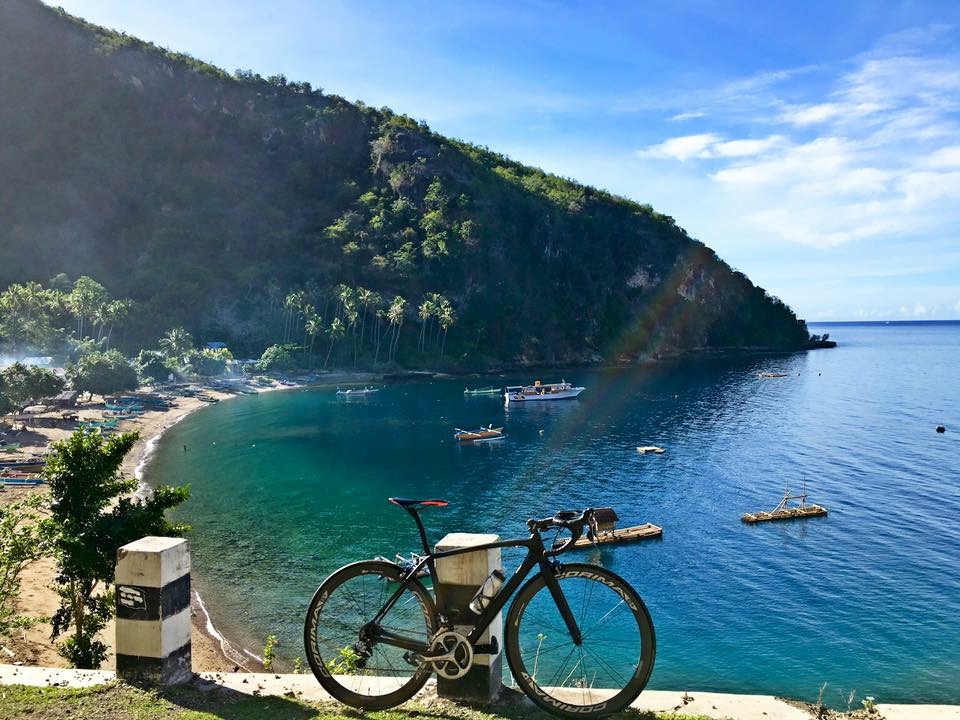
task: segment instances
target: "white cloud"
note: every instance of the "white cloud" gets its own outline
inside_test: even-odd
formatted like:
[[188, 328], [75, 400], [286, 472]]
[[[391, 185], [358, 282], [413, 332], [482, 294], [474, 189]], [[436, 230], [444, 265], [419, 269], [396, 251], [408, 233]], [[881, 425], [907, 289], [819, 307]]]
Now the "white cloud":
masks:
[[[711, 180], [743, 221], [771, 236], [824, 249], [860, 240], [940, 229], [942, 233], [960, 222], [960, 72], [960, 58], [949, 49], [931, 48], [926, 43], [939, 42], [950, 29], [939, 26], [902, 33], [880, 42], [876, 48], [841, 65], [846, 71], [830, 77], [826, 68], [807, 67], [759, 75], [723, 85], [708, 104], [699, 96], [696, 111], [718, 123], [699, 134], [672, 138], [640, 151], [640, 157], [684, 161]], [[729, 127], [740, 125], [760, 134], [754, 138], [728, 138]], [[816, 93], [802, 80], [811, 72], [819, 74]]]
[[782, 135], [771, 135], [761, 139], [740, 139], [717, 143], [710, 149], [711, 157], [742, 157], [759, 155], [772, 149], [784, 143], [785, 139]]
[[954, 145], [940, 148], [928, 156], [926, 160], [927, 165], [938, 168], [943, 167], [960, 167], [960, 146]]
[[680, 122], [693, 119], [701, 118], [705, 116], [705, 113], [701, 111], [689, 111], [685, 112], [679, 113], [669, 118], [669, 121], [674, 122]]
[[699, 155], [721, 138], [712, 132], [671, 138], [660, 144], [638, 151], [639, 157], [660, 158], [669, 158], [683, 161]]
[[819, 123], [835, 117], [843, 112], [843, 108], [839, 105], [835, 103], [823, 103], [819, 104], [802, 107], [793, 107], [786, 110], [782, 113], [781, 118], [783, 121], [794, 125], [802, 126]]

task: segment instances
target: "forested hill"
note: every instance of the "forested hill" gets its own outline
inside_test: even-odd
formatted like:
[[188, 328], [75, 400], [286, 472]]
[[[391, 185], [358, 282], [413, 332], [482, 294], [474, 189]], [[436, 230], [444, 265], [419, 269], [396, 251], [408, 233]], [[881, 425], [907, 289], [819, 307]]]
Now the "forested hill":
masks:
[[[130, 348], [152, 343], [171, 326], [183, 325], [201, 340], [223, 340], [241, 354], [258, 354], [271, 343], [300, 338], [306, 319], [316, 322], [309, 335], [322, 347], [336, 319], [342, 325], [333, 332], [360, 334], [359, 364], [370, 364], [375, 332], [396, 331], [396, 362], [409, 366], [437, 364], [441, 327], [446, 328], [444, 362], [464, 367], [637, 358], [703, 348], [738, 347], [797, 348], [808, 335], [789, 308], [718, 259], [715, 253], [654, 209], [527, 167], [494, 152], [438, 135], [407, 117], [357, 104], [279, 76], [265, 78], [248, 71], [230, 74], [200, 61], [91, 25], [32, 0], [0, 0], [0, 291], [12, 282], [90, 275], [136, 307], [114, 338]], [[337, 346], [332, 365], [355, 361], [357, 340]], [[397, 295], [406, 301], [401, 318], [385, 316]], [[422, 324], [418, 310], [425, 299], [433, 298]]]

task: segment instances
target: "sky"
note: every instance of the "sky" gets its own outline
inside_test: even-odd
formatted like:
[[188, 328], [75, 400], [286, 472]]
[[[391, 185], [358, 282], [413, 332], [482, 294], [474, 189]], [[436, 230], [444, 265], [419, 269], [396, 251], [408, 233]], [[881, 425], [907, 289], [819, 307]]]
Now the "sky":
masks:
[[766, 3], [687, 0], [526, 1], [232, 0], [56, 0], [67, 12], [230, 69], [251, 69], [265, 76], [278, 73], [339, 95], [426, 121], [433, 130], [502, 152], [519, 161], [652, 205], [809, 321], [960, 319], [960, 2], [847, 0]]

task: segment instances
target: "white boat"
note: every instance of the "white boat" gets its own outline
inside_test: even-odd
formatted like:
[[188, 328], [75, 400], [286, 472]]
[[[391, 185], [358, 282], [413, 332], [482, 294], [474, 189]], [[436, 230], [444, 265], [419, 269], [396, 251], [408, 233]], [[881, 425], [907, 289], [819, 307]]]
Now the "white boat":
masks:
[[366, 396], [379, 392], [379, 388], [373, 388], [368, 387], [364, 388], [359, 388], [342, 390], [337, 388], [336, 395], [341, 396], [347, 396], [351, 397]]
[[541, 383], [538, 379], [532, 386], [508, 386], [505, 390], [505, 400], [507, 404], [537, 401], [557, 400], [574, 398], [584, 391], [584, 387], [575, 386], [563, 380], [559, 383]]

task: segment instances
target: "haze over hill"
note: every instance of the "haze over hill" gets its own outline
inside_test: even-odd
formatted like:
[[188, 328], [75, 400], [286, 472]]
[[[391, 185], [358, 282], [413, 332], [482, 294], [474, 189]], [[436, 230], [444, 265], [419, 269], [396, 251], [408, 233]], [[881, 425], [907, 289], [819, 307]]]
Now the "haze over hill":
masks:
[[[788, 308], [717, 258], [714, 252], [652, 208], [522, 166], [494, 152], [440, 136], [406, 117], [352, 103], [280, 76], [264, 79], [249, 71], [231, 75], [207, 64], [71, 18], [34, 0], [5, 0], [0, 6], [0, 228], [0, 284], [88, 274], [138, 304], [118, 339], [130, 348], [152, 342], [167, 328], [181, 323], [203, 340], [224, 340], [240, 353], [253, 354], [292, 335], [282, 299], [299, 290], [326, 329], [338, 318], [348, 322], [337, 285], [373, 290], [387, 302], [399, 295], [407, 301], [406, 326], [399, 334], [396, 359], [407, 366], [436, 363], [438, 342], [423, 342], [416, 309], [429, 292], [444, 295], [455, 312], [444, 344], [445, 360], [467, 367], [645, 357], [706, 348], [751, 347], [794, 349], [807, 339], [806, 329]], [[371, 333], [376, 306], [357, 307]], [[439, 335], [439, 316], [422, 328]]]

